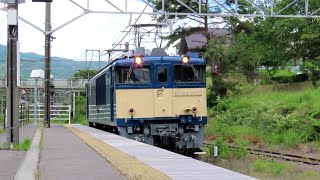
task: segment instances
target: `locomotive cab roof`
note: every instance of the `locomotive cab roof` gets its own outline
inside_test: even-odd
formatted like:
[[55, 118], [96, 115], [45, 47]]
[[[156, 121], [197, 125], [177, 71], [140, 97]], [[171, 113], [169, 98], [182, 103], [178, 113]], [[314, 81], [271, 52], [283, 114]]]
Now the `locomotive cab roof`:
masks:
[[[144, 56], [146, 57], [142, 57], [144, 66], [145, 65], [148, 65], [156, 63], [166, 63], [181, 64], [181, 56]], [[130, 66], [134, 64], [134, 57], [130, 57], [132, 58], [125, 59], [121, 59], [117, 60], [114, 64], [114, 66]], [[205, 65], [205, 63], [204, 59], [200, 58], [196, 58], [190, 57], [189, 56], [190, 60], [188, 63], [188, 64], [193, 65], [197, 64], [198, 65]]]
[[[181, 63], [181, 58], [184, 56], [168, 56], [168, 55], [163, 48], [153, 48], [150, 54], [146, 54], [146, 50], [144, 47], [140, 47], [136, 49], [136, 51], [130, 56], [125, 56], [124, 58], [120, 58], [115, 61], [114, 65], [117, 66], [123, 66], [132, 65], [134, 62], [134, 58], [138, 56], [143, 58], [143, 64], [163, 63]], [[199, 58], [199, 54], [196, 52], [190, 52], [186, 55], [191, 60], [187, 63], [190, 64], [194, 64], [205, 65], [205, 62], [203, 58]]]
[[150, 55], [146, 55], [145, 52], [145, 48], [138, 48], [135, 53], [132, 53], [136, 56], [124, 57], [116, 59], [108, 64], [108, 65], [99, 71], [96, 75], [92, 77], [89, 81], [92, 79], [96, 79], [99, 75], [107, 69], [113, 66], [130, 66], [135, 65], [135, 57], [141, 57], [143, 62], [142, 61], [142, 65], [149, 65], [156, 64], [167, 63], [175, 65], [175, 64], [194, 65], [206, 65], [205, 60], [202, 58], [198, 57], [198, 53], [193, 52], [189, 53], [188, 52], [186, 56], [190, 59], [189, 60], [187, 64], [182, 63], [181, 59], [185, 56], [170, 56], [165, 52], [163, 48], [155, 48], [151, 51]]

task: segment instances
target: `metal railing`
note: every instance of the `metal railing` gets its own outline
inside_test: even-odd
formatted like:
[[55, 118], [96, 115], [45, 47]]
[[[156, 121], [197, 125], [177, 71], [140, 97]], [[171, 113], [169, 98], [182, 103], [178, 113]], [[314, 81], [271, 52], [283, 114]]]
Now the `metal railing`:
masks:
[[[72, 111], [71, 105], [51, 105], [51, 115], [50, 113], [51, 118], [50, 119], [54, 121], [68, 121], [69, 125], [71, 122], [71, 109]], [[20, 104], [19, 109], [19, 125], [22, 126], [26, 124], [30, 123], [30, 118], [33, 119], [34, 115], [34, 105], [22, 104]], [[7, 109], [2, 109], [0, 114], [4, 115], [3, 116], [3, 123], [0, 123], [0, 129], [5, 129], [8, 127], [7, 122], [8, 124], [7, 117]], [[44, 119], [43, 118], [44, 113], [43, 106], [44, 105], [39, 105], [37, 111], [37, 122]]]
[[[29, 108], [28, 104], [20, 104], [19, 109], [19, 125], [22, 126], [29, 123]], [[2, 129], [6, 129], [8, 127], [7, 122], [8, 124], [7, 119], [7, 108], [6, 110], [5, 108], [1, 110], [1, 114], [3, 115], [3, 123], [0, 123], [0, 128]]]
[[[72, 111], [71, 105], [50, 105], [50, 120], [55, 121], [68, 121], [69, 125], [71, 122], [71, 109]], [[43, 105], [37, 105], [37, 121], [43, 120], [44, 116], [44, 112]], [[34, 117], [34, 105], [32, 104], [33, 105], [29, 105], [29, 115], [30, 117]]]

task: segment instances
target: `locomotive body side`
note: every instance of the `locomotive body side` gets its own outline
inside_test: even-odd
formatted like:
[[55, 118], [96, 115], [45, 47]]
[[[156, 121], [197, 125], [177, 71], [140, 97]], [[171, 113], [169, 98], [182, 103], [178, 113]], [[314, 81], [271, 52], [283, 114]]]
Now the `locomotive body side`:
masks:
[[110, 64], [91, 79], [90, 79], [86, 85], [87, 107], [87, 119], [90, 126], [95, 126], [99, 128], [104, 125], [107, 125], [112, 127], [116, 127], [116, 124], [114, 116], [115, 112], [115, 108], [114, 91], [114, 87], [112, 69], [112, 64]]

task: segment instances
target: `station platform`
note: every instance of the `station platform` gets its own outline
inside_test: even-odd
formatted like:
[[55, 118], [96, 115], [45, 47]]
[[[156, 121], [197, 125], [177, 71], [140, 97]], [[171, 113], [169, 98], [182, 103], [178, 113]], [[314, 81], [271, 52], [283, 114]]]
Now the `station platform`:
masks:
[[82, 125], [66, 125], [67, 128], [79, 137], [109, 162], [125, 176], [130, 179], [179, 179], [187, 180], [206, 179], [204, 180], [213, 179], [254, 179], [254, 178], [222, 168], [188, 157], [178, 154], [140, 142], [129, 139], [110, 133]]
[[[25, 156], [26, 152], [22, 151], [0, 150], [0, 180], [10, 180], [14, 179], [18, 169]], [[33, 125], [28, 125], [22, 126], [19, 130], [19, 139], [21, 142], [25, 139], [27, 138], [32, 139], [34, 135], [36, 127]], [[0, 147], [1, 149], [6, 142], [7, 137], [6, 133], [2, 133], [4, 134], [0, 134]]]
[[27, 180], [39, 179], [46, 180], [81, 180], [94, 179], [98, 180], [103, 179], [113, 180], [134, 179], [162, 179], [181, 179], [186, 180], [190, 179], [194, 180], [209, 179], [254, 179], [254, 178], [222, 168], [188, 157], [146, 144], [93, 128], [81, 125], [52, 125], [51, 128], [39, 128], [32, 125], [29, 125], [24, 128], [20, 128], [20, 136], [30, 136], [34, 135], [31, 147], [27, 152], [15, 151], [0, 151], [0, 180], [20, 179]]
[[88, 179], [97, 180], [101, 180], [105, 179], [112, 180], [119, 180], [126, 179], [108, 162], [82, 141], [76, 136], [72, 132], [60, 125], [52, 125], [51, 128], [44, 128], [43, 135], [43, 146], [40, 153], [39, 170], [40, 179], [45, 180], [90, 180]]

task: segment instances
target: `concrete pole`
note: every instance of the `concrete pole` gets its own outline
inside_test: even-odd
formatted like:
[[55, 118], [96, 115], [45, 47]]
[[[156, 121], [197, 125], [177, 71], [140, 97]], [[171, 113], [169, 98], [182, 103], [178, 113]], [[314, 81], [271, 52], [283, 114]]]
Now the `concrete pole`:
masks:
[[[50, 71], [51, 51], [51, 33], [45, 35], [45, 71], [44, 90], [45, 95], [44, 100], [44, 127], [47, 123], [49, 129], [50, 127]], [[45, 20], [45, 30], [46, 32], [50, 32], [51, 30], [51, 4], [50, 2], [46, 2], [46, 6], [45, 13], [46, 13]]]
[[8, 123], [7, 138], [7, 142], [11, 147], [15, 144], [19, 144], [19, 94], [17, 84], [17, 58], [18, 54], [17, 50], [18, 34], [18, 1], [16, 0], [15, 3], [8, 3], [8, 32], [7, 39], [8, 37], [7, 46], [7, 117]]
[[34, 94], [34, 123], [35, 127], [37, 124], [37, 80], [39, 79], [35, 78]]

